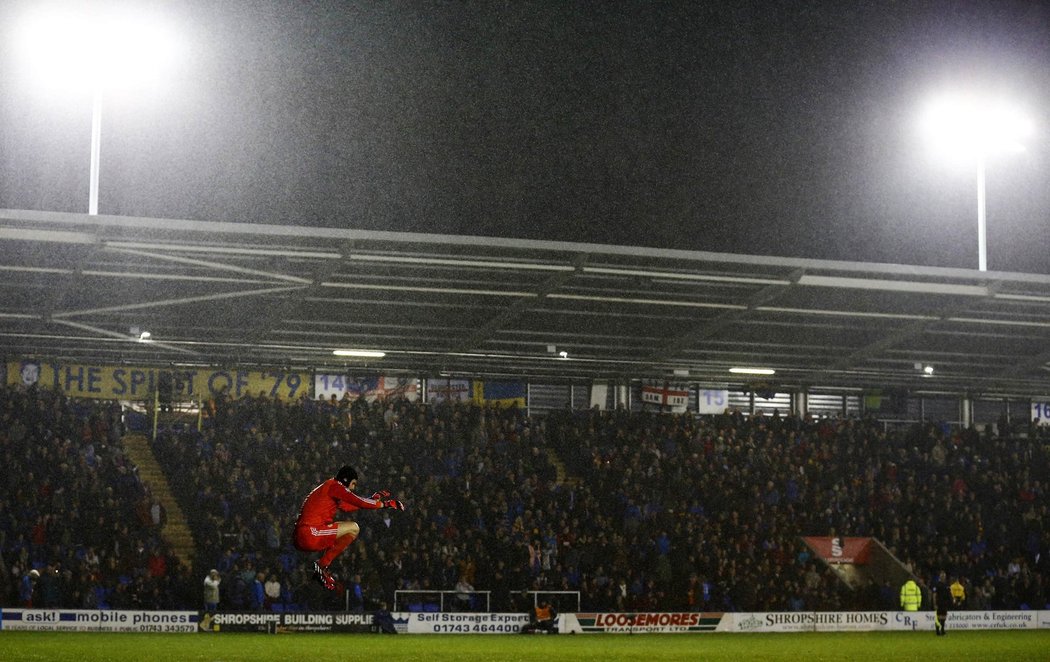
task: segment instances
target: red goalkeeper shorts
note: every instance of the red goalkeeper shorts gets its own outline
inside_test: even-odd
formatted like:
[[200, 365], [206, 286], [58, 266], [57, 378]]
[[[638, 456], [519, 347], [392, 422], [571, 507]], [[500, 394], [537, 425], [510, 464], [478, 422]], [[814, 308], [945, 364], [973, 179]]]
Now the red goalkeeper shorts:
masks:
[[338, 534], [338, 527], [335, 523], [324, 526], [311, 526], [305, 525], [296, 527], [293, 536], [293, 542], [296, 548], [301, 551], [319, 551], [327, 549], [334, 545]]

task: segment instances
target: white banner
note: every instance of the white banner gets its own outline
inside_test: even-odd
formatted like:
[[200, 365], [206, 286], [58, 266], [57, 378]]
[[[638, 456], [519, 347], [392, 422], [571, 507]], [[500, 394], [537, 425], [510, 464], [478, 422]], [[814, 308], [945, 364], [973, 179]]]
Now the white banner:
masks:
[[590, 404], [591, 408], [597, 407], [600, 410], [605, 410], [608, 397], [609, 385], [607, 382], [602, 382], [596, 381], [592, 383], [590, 391]]
[[[520, 613], [471, 613], [449, 612], [399, 612], [395, 615], [395, 627], [401, 632], [412, 634], [438, 634], [449, 633], [472, 634], [519, 634], [523, 626], [529, 623], [529, 615]], [[406, 618], [407, 622], [401, 620]]]
[[[1047, 627], [1047, 616], [1050, 612], [1044, 611], [958, 611], [949, 613], [946, 626], [948, 630], [1026, 629], [1036, 629], [1040, 627]], [[934, 629], [934, 612], [919, 612], [922, 618], [916, 629]]]
[[1050, 399], [1045, 398], [1039, 401], [1035, 401], [1031, 402], [1031, 411], [1030, 420], [1035, 422], [1040, 426], [1050, 426]]
[[76, 610], [66, 609], [14, 609], [4, 608], [0, 614], [0, 628], [5, 630], [60, 631], [146, 632], [192, 633], [197, 631], [198, 612], [179, 611]]
[[716, 631], [723, 617], [723, 613], [677, 612], [640, 612], [618, 613], [588, 613], [560, 614], [558, 626], [560, 632], [575, 633], [669, 633], [710, 632]]
[[[804, 612], [702, 613], [697, 612], [563, 613], [557, 617], [558, 631], [564, 633], [597, 633], [798, 632], [934, 630], [934, 612], [877, 611], [873, 612]], [[80, 610], [3, 608], [0, 612], [0, 630], [58, 631], [151, 632], [190, 633], [198, 631], [199, 613], [186, 611]], [[397, 612], [392, 615], [397, 632], [416, 634], [467, 633], [474, 634], [517, 634], [530, 621], [526, 613]], [[258, 613], [209, 615], [209, 621], [216, 626], [221, 619], [228, 631], [236, 630], [235, 625], [278, 623], [285, 619], [299, 631], [370, 627], [371, 614], [288, 614]], [[948, 613], [947, 631], [1041, 629], [1050, 629], [1050, 611], [960, 611]]]
[[343, 374], [319, 374], [314, 375], [314, 398], [328, 400], [333, 396], [339, 401], [345, 396], [354, 400], [363, 396], [369, 402], [391, 398], [404, 398], [410, 401], [419, 400], [418, 378], [379, 376], [358, 376]]
[[459, 402], [462, 401], [471, 401], [473, 394], [470, 380], [452, 379], [427, 379], [426, 383], [427, 389], [427, 402], [432, 403], [447, 401]]
[[727, 389], [700, 387], [698, 394], [698, 408], [697, 410], [699, 414], [722, 414], [729, 407], [729, 397]]
[[717, 631], [728, 632], [802, 632], [825, 631], [868, 631], [913, 629], [896, 620], [897, 612], [772, 612], [760, 613], [726, 613]]
[[[903, 630], [934, 631], [934, 613], [930, 611], [907, 612], [903, 611], [876, 611], [872, 612], [793, 612], [725, 613], [717, 629], [721, 632], [793, 632], [876, 631]], [[1043, 614], [1050, 614], [1045, 611], [960, 611], [948, 613], [947, 630], [1004, 629], [1024, 629], [1050, 626]]]

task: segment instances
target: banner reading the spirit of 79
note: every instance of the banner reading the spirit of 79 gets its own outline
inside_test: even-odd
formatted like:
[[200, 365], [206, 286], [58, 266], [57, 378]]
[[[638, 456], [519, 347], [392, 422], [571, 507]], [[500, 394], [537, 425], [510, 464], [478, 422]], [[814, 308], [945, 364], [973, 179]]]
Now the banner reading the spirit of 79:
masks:
[[310, 395], [311, 383], [309, 373], [234, 369], [188, 368], [164, 368], [79, 364], [70, 364], [43, 360], [26, 359], [7, 363], [7, 385], [37, 385], [42, 388], [57, 389], [72, 397], [83, 398], [133, 400], [151, 399], [158, 388], [170, 385], [173, 399], [210, 399], [224, 392], [229, 398], [264, 395], [271, 398], [289, 400]]

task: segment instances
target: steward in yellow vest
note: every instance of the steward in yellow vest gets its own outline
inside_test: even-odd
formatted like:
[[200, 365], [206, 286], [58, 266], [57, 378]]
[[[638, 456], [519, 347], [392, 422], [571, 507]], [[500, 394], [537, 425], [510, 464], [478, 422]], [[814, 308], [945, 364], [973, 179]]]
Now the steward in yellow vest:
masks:
[[921, 604], [921, 590], [914, 580], [910, 579], [902, 586], [900, 593], [900, 600], [901, 608], [906, 611], [918, 611]]

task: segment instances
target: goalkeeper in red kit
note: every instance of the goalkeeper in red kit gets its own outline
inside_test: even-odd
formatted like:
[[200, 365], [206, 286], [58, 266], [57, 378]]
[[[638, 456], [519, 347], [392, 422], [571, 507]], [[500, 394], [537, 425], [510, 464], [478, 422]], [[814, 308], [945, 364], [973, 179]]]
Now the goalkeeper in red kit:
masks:
[[336, 580], [329, 570], [329, 566], [336, 557], [358, 537], [361, 528], [355, 521], [334, 521], [337, 510], [351, 512], [361, 509], [391, 508], [402, 511], [406, 508], [400, 500], [390, 498], [390, 492], [384, 490], [374, 493], [371, 498], [361, 497], [352, 491], [356, 489], [358, 475], [354, 468], [348, 465], [341, 467], [336, 476], [325, 481], [313, 489], [304, 501], [294, 530], [293, 543], [298, 550], [306, 552], [323, 552], [320, 558], [314, 562], [313, 577], [329, 590], [336, 590]]

